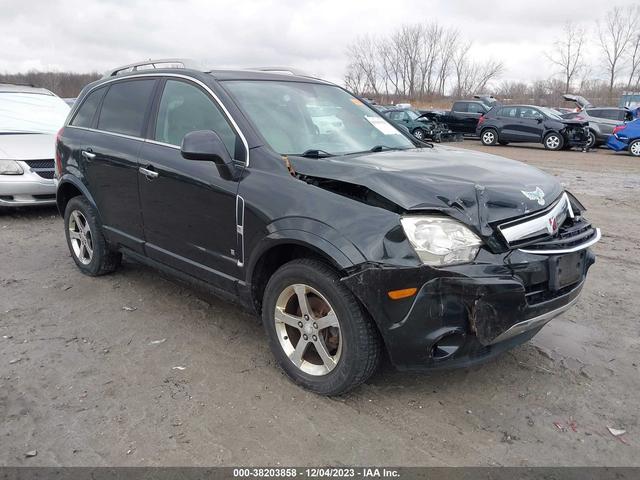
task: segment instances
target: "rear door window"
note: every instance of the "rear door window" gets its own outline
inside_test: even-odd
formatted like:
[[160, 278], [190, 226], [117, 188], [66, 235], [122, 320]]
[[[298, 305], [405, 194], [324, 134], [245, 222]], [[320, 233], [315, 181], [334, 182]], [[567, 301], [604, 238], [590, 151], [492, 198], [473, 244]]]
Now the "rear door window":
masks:
[[468, 112], [475, 113], [485, 113], [486, 110], [481, 104], [477, 103], [468, 103]]
[[76, 113], [73, 119], [70, 123], [70, 125], [80, 127], [91, 128], [93, 125], [93, 121], [101, 100], [105, 93], [106, 89], [107, 88], [103, 87], [95, 90], [88, 95], [86, 97], [84, 101]]
[[517, 109], [516, 107], [502, 107], [498, 112], [498, 116], [503, 117], [515, 118], [516, 117]]
[[538, 110], [534, 108], [528, 107], [520, 107], [519, 110], [519, 114], [520, 118], [527, 119], [540, 119], [544, 118], [541, 112]]
[[467, 112], [468, 110], [468, 103], [466, 102], [455, 102], [452, 107], [452, 111], [457, 112]]
[[100, 113], [97, 128], [104, 131], [138, 137], [142, 136], [145, 117], [156, 79], [146, 79], [117, 82], [111, 85], [105, 96]]

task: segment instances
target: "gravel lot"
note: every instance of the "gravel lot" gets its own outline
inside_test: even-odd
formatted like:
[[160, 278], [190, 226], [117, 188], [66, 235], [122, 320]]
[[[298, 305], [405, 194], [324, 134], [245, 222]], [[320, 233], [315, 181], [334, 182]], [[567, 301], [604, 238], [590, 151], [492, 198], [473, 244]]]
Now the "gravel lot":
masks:
[[[166, 278], [150, 269], [127, 261], [118, 273], [100, 278], [83, 277], [71, 260], [63, 237], [62, 222], [54, 209], [1, 211], [0, 219], [0, 464], [5, 465], [316, 465], [640, 465], [639, 395], [640, 389], [640, 294], [638, 269], [640, 265], [638, 197], [640, 190], [640, 160], [606, 151], [552, 153], [535, 146], [485, 148], [475, 141], [466, 141], [461, 147], [487, 151], [534, 164], [558, 176], [588, 206], [590, 219], [603, 229], [603, 239], [595, 248], [598, 257], [578, 305], [545, 327], [533, 341], [483, 366], [465, 370], [424, 374], [397, 373], [388, 364], [363, 387], [342, 398], [329, 399], [307, 393], [290, 383], [274, 365], [259, 322], [235, 307]], [[615, 438], [606, 427], [624, 428], [627, 434]], [[35, 449], [38, 455], [27, 458], [24, 454]]]

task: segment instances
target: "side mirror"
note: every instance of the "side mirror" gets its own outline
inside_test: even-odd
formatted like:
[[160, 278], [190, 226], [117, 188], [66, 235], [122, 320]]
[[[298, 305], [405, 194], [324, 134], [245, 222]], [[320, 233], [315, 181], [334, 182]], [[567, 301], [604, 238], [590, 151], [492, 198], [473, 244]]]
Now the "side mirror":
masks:
[[538, 118], [536, 119], [537, 123], [542, 123], [543, 121], [543, 119], [542, 118]]
[[202, 130], [187, 133], [182, 140], [181, 151], [182, 157], [189, 160], [202, 161], [211, 161], [215, 164], [221, 177], [226, 180], [237, 180], [241, 170], [235, 166], [230, 155], [221, 139], [217, 133], [211, 130]]
[[231, 157], [224, 144], [217, 133], [211, 130], [201, 130], [187, 133], [182, 140], [181, 153], [184, 158], [189, 160], [204, 161], [211, 161], [219, 165], [224, 165], [232, 163]]

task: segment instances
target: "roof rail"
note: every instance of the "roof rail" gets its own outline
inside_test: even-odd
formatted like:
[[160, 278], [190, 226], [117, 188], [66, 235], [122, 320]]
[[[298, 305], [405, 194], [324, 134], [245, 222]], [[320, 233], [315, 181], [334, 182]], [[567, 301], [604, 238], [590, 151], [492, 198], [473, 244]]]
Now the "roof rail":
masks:
[[303, 71], [296, 68], [289, 67], [283, 66], [264, 66], [262, 67], [255, 67], [247, 68], [247, 70], [276, 73], [299, 76], [308, 77], [312, 76], [308, 73]]
[[133, 72], [141, 70], [160, 68], [197, 68], [197, 64], [194, 60], [179, 58], [167, 58], [163, 59], [150, 59], [146, 61], [137, 62], [117, 67], [106, 72], [104, 77], [116, 76], [123, 73]]

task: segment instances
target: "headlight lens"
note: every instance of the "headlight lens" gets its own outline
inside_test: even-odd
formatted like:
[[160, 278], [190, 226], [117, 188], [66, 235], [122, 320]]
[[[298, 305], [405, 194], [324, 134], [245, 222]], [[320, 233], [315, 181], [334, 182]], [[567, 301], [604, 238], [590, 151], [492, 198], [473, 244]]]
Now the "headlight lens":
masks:
[[449, 265], [470, 262], [474, 260], [482, 243], [481, 239], [465, 226], [455, 220], [444, 217], [420, 216], [406, 216], [401, 219], [401, 223], [408, 239], [423, 263], [436, 266]]
[[10, 160], [0, 160], [0, 175], [20, 175], [24, 173], [22, 168], [16, 161]]

